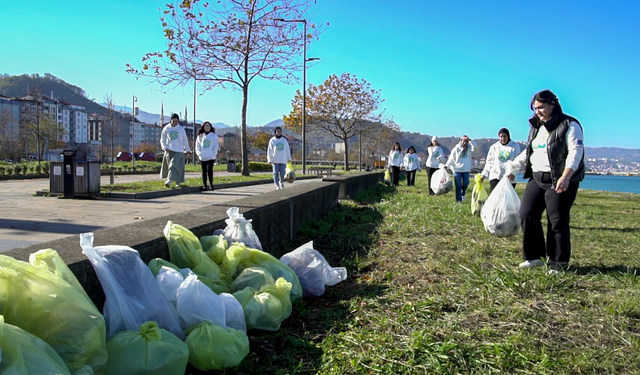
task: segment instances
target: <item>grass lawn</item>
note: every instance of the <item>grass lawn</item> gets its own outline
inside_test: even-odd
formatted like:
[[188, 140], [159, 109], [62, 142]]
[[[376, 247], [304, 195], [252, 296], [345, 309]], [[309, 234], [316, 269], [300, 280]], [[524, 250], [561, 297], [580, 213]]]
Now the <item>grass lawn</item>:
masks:
[[[101, 185], [101, 192], [121, 192], [134, 193], [155, 191], [162, 190], [167, 190], [168, 188], [164, 186], [164, 182], [161, 178], [156, 180], [149, 181], [125, 183], [110, 185]], [[239, 182], [266, 180], [272, 180], [272, 174], [254, 174], [250, 176], [243, 176], [239, 174], [231, 176], [227, 175], [223, 176], [214, 176], [214, 187], [219, 184]], [[202, 178], [188, 178], [180, 186], [202, 186]]]
[[[564, 273], [548, 276], [545, 268], [518, 270], [522, 235], [501, 239], [485, 233], [480, 217], [470, 215], [470, 203], [456, 204], [452, 193], [435, 197], [429, 196], [424, 173], [420, 173], [414, 188], [400, 186], [397, 190], [381, 185], [359, 196], [357, 200], [341, 202], [326, 218], [306, 224], [291, 244], [281, 249], [270, 249], [277, 257], [310, 240], [333, 266], [346, 266], [350, 272], [348, 280], [328, 289], [322, 297], [295, 302], [292, 315], [277, 332], [249, 332], [251, 352], [237, 369], [228, 369], [225, 374], [532, 374], [640, 374], [640, 283], [637, 275], [640, 268], [640, 195], [589, 191], [580, 191], [572, 211], [572, 234], [573, 254], [570, 269]], [[518, 184], [518, 193], [522, 193], [523, 184]]]

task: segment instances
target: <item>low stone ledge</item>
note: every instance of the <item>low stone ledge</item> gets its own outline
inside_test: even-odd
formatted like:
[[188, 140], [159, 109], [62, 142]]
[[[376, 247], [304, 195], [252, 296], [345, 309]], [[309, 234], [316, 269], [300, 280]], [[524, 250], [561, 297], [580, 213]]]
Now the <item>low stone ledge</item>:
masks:
[[[384, 172], [378, 171], [372, 172], [365, 172], [357, 174], [347, 174], [339, 176], [324, 177], [322, 180], [326, 182], [337, 182], [339, 185], [339, 199], [353, 199], [356, 194], [373, 186], [383, 181], [384, 176]], [[358, 179], [353, 177], [358, 176]]]

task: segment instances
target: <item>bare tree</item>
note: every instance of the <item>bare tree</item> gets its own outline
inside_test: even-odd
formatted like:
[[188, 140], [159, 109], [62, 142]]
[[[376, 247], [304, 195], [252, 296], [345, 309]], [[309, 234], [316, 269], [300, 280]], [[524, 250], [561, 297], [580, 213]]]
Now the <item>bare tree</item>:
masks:
[[[380, 91], [371, 88], [371, 84], [366, 81], [348, 73], [344, 73], [340, 76], [331, 75], [320, 86], [308, 85], [306, 102], [307, 124], [315, 130], [321, 129], [331, 134], [342, 141], [344, 145], [344, 160], [345, 168], [348, 169], [349, 152], [348, 141], [360, 133], [369, 123], [378, 121], [381, 116], [377, 113], [384, 100], [380, 98]], [[283, 119], [287, 128], [299, 131], [301, 124], [302, 94], [298, 90], [292, 101], [292, 110], [289, 115], [285, 115]]]
[[116, 108], [115, 99], [112, 93], [105, 95], [104, 99], [106, 107], [103, 111], [103, 118], [102, 133], [110, 140], [111, 162], [112, 166], [114, 163], [114, 155], [115, 147], [114, 142], [116, 135], [120, 133], [123, 127], [121, 121], [121, 117]]
[[242, 173], [249, 176], [247, 125], [246, 123], [250, 83], [257, 77], [289, 83], [296, 81], [295, 73], [302, 68], [301, 53], [304, 43], [318, 36], [321, 31], [312, 24], [307, 36], [299, 32], [295, 23], [283, 22], [278, 20], [302, 21], [313, 0], [226, 0], [209, 3], [204, 0], [185, 1], [175, 4], [167, 4], [161, 19], [168, 48], [164, 51], [148, 53], [142, 58], [142, 67], [139, 71], [127, 63], [127, 72], [142, 76], [149, 76], [162, 85], [182, 86], [200, 81], [200, 91], [204, 92], [218, 86], [241, 90], [243, 94], [241, 113]]
[[387, 154], [399, 137], [400, 135], [400, 126], [391, 119], [383, 123], [378, 123], [373, 126], [371, 126], [370, 131], [363, 135], [364, 152], [371, 159], [374, 166], [380, 155]]
[[55, 139], [59, 134], [64, 132], [62, 125], [57, 122], [57, 113], [45, 112], [45, 98], [40, 94], [37, 85], [30, 94], [22, 99], [25, 104], [23, 107], [20, 118], [20, 126], [23, 140], [27, 146], [31, 142], [35, 143], [36, 158], [39, 164], [41, 160], [44, 146], [46, 139]]

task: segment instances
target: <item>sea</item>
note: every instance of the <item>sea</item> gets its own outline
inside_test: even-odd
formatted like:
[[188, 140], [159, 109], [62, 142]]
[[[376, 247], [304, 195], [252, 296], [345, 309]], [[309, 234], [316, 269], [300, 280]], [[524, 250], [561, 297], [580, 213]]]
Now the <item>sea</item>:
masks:
[[[640, 194], [640, 176], [610, 175], [597, 175], [587, 174], [584, 179], [580, 184], [580, 189], [597, 190], [602, 191], [631, 193]], [[525, 182], [527, 181], [522, 179], [522, 174], [518, 175], [517, 182]]]

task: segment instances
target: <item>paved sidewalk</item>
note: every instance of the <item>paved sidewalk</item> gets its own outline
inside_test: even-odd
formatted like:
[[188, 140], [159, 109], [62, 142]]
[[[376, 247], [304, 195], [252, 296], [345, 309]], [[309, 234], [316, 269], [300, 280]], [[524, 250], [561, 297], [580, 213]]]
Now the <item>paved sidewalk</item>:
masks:
[[[52, 197], [42, 197], [34, 196], [37, 191], [49, 188], [49, 178], [41, 179], [0, 181], [0, 203], [2, 207], [0, 219], [0, 252], [94, 230], [122, 225], [169, 214], [196, 209], [205, 205], [228, 204], [235, 200], [275, 190], [272, 184], [266, 184], [224, 189], [218, 191], [179, 195], [155, 199], [143, 200], [89, 199], [60, 199]], [[149, 175], [128, 175], [116, 176], [116, 183], [130, 182], [159, 179], [158, 173]], [[109, 176], [101, 176], [101, 185], [109, 185]], [[186, 178], [201, 177], [200, 173], [188, 172]], [[292, 185], [316, 181], [317, 179], [298, 180]], [[214, 187], [216, 180], [215, 176], [221, 176], [229, 173], [216, 171], [214, 177]]]

